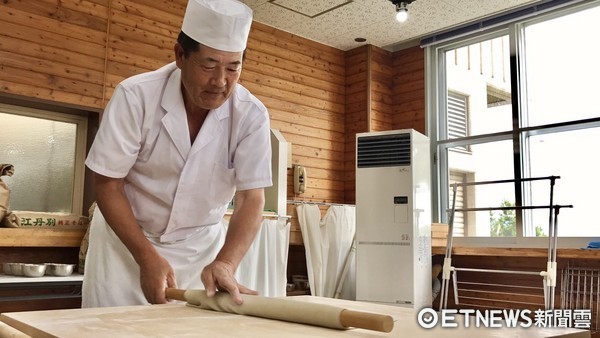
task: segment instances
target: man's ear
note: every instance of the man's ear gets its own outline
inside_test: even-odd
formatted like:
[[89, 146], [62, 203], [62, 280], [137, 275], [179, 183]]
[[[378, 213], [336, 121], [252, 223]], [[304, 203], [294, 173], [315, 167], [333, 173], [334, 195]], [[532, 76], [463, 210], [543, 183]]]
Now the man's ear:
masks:
[[183, 48], [180, 43], [176, 42], [174, 46], [175, 60], [178, 67], [180, 67], [182, 62], [184, 58], [185, 57]]

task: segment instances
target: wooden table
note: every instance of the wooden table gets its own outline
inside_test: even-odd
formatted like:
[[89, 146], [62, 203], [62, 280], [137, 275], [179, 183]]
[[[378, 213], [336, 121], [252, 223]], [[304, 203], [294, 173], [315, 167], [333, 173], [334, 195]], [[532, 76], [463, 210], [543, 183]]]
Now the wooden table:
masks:
[[204, 310], [187, 306], [182, 303], [158, 305], [40, 311], [4, 313], [0, 317], [2, 322], [32, 337], [63, 337], [67, 338], [96, 337], [126, 337], [130, 338], [143, 337], [241, 337], [370, 337], [488, 337], [492, 338], [519, 337], [535, 338], [542, 337], [590, 338], [590, 331], [573, 329], [508, 328], [492, 329], [465, 327], [449, 329], [437, 326], [432, 329], [422, 329], [417, 322], [416, 311], [406, 308], [309, 296], [292, 297], [299, 301], [329, 304], [354, 310], [390, 314], [394, 319], [394, 330], [390, 333], [384, 333], [359, 329], [337, 330], [279, 321]]

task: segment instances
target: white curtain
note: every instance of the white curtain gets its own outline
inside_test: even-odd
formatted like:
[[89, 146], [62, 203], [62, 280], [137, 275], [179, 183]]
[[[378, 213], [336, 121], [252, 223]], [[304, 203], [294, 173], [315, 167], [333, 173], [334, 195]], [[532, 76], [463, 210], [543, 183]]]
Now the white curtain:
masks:
[[297, 211], [301, 228], [306, 253], [308, 277], [312, 295], [325, 297], [355, 300], [355, 248], [354, 244], [355, 226], [355, 206], [332, 205], [327, 211], [322, 220], [318, 205], [302, 204], [297, 207]]
[[[254, 241], [239, 266], [235, 276], [237, 280], [241, 284], [259, 292], [260, 296], [271, 297], [282, 297], [286, 296], [287, 273], [287, 263], [289, 244], [290, 225], [285, 218], [280, 218], [276, 220], [272, 219], [267, 219], [263, 220], [261, 227]], [[224, 221], [222, 223], [224, 227], [228, 227], [228, 222]]]

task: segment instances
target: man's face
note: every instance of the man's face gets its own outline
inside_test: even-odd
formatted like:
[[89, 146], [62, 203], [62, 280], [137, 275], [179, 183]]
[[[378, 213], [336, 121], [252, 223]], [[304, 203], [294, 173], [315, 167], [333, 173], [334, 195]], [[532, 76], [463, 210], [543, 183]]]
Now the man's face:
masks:
[[187, 58], [183, 55], [183, 50], [178, 43], [175, 47], [176, 61], [177, 66], [181, 69], [181, 73], [184, 97], [187, 106], [190, 104], [198, 108], [209, 110], [217, 108], [222, 105], [231, 94], [235, 86], [239, 79], [242, 67], [242, 58], [243, 52], [226, 52], [218, 50], [202, 45], [198, 51], [190, 53]]

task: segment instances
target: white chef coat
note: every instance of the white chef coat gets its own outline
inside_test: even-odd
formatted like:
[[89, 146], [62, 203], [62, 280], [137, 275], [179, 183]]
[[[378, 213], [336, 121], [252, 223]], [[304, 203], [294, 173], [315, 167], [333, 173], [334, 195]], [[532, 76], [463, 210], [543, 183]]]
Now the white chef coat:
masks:
[[[179, 288], [202, 288], [200, 273], [203, 267], [214, 259], [224, 240], [220, 222], [235, 191], [267, 187], [271, 185], [271, 160], [269, 115], [263, 104], [239, 84], [235, 87], [231, 97], [220, 107], [209, 112], [195, 141], [191, 145], [186, 113], [181, 92], [181, 73], [173, 62], [157, 70], [132, 77], [119, 84], [106, 108], [97, 134], [85, 163], [94, 172], [113, 178], [125, 178], [125, 191], [137, 222], [156, 249], [173, 267]], [[100, 211], [97, 207], [91, 226], [84, 278], [82, 303], [84, 307], [141, 304], [146, 303], [139, 284], [139, 268], [131, 255], [106, 223]]]
[[190, 145], [190, 137], [181, 89], [181, 74], [174, 62], [155, 71], [132, 77], [118, 85], [104, 113], [100, 127], [86, 160], [86, 165], [93, 171], [105, 176], [116, 178], [125, 177], [125, 190], [139, 225], [151, 236], [158, 236], [163, 243], [185, 239], [203, 226], [214, 225], [220, 222], [235, 191], [266, 187], [271, 185], [271, 163], [269, 115], [263, 104], [238, 83], [231, 97], [220, 107], [210, 111], [194, 143]]

